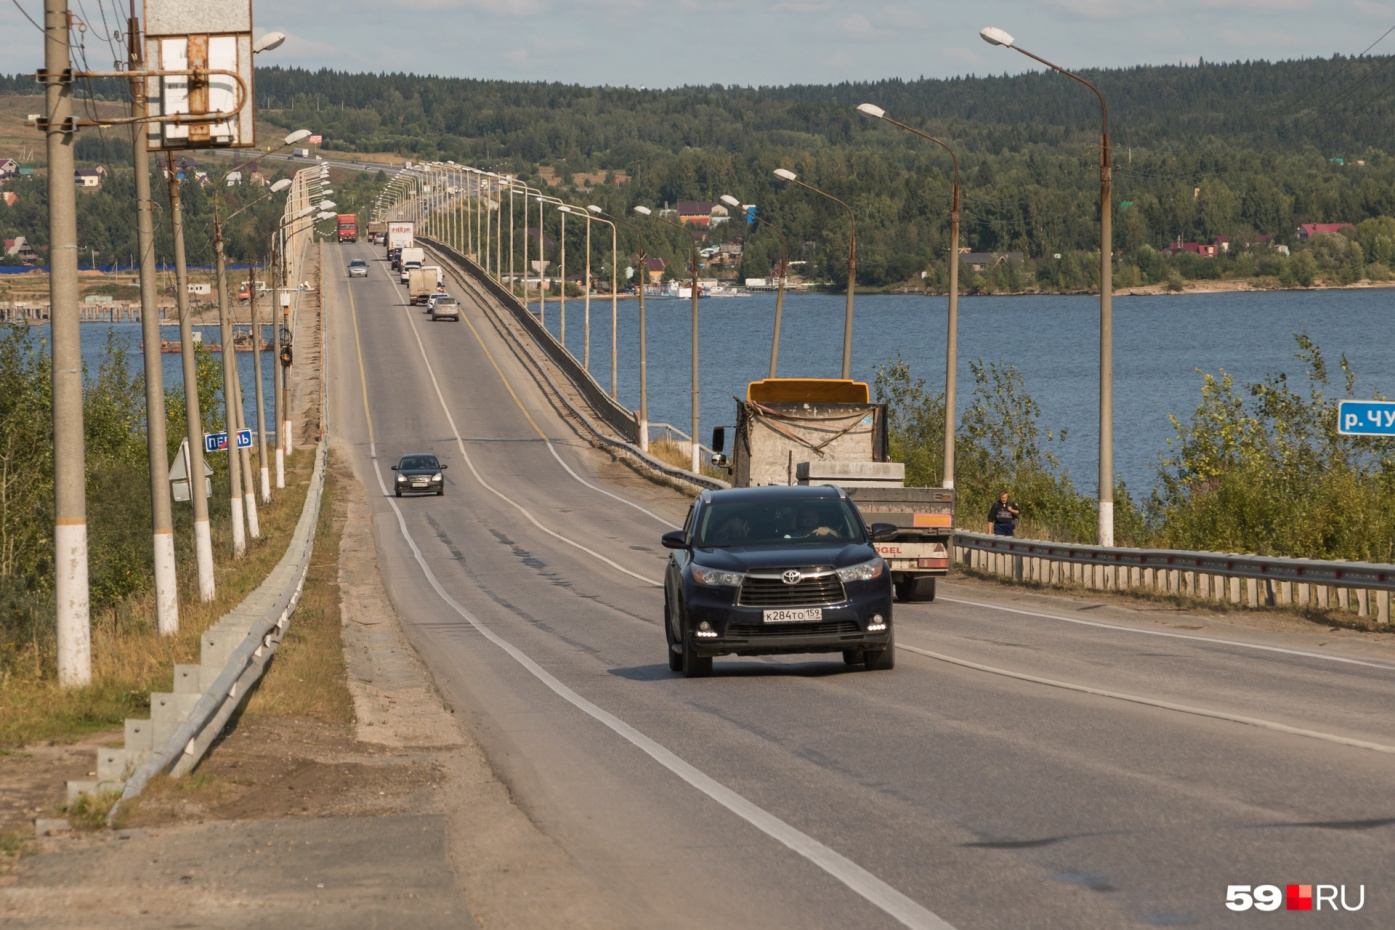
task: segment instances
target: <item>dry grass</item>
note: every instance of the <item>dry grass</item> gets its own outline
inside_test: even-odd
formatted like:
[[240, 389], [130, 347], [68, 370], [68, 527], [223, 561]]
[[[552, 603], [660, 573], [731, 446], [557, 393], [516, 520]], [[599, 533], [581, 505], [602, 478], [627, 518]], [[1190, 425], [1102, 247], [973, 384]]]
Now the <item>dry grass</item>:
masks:
[[[258, 587], [284, 554], [303, 506], [314, 456], [303, 450], [287, 461], [287, 487], [258, 509], [262, 538], [248, 541], [247, 556], [235, 562], [230, 557], [231, 544], [227, 523], [213, 525], [217, 599], [206, 604], [198, 600], [196, 582], [191, 571], [180, 576], [180, 629], [174, 636], [160, 637], [155, 630], [153, 591], [131, 598], [114, 610], [92, 617], [92, 682], [82, 688], [64, 689], [51, 677], [13, 675], [0, 681], [0, 747], [14, 747], [118, 726], [127, 717], [149, 714], [149, 693], [172, 690], [174, 664], [198, 662], [200, 634]], [[39, 665], [52, 668], [51, 657], [44, 656]]]
[[253, 693], [243, 713], [250, 717], [293, 717], [327, 723], [350, 724], [354, 719], [353, 702], [346, 683], [346, 672], [341, 633], [340, 594], [338, 579], [339, 546], [347, 514], [343, 484], [350, 479], [346, 471], [330, 464], [310, 567], [301, 601], [274, 658], [257, 690]]
[[[691, 466], [691, 451], [683, 445], [669, 440], [657, 440], [651, 442], [649, 448], [649, 454], [653, 457], [675, 467], [686, 470]], [[715, 468], [709, 465], [705, 465], [700, 467], [700, 472], [703, 476], [717, 480], [728, 481], [730, 477], [726, 470]]]

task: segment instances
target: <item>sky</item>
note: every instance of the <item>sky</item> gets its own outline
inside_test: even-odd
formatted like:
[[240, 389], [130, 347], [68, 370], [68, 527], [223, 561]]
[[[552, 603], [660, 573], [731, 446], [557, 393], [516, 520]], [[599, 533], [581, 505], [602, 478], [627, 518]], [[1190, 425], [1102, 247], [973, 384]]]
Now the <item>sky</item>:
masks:
[[[540, 0], [285, 0], [253, 6], [256, 33], [278, 30], [290, 36], [281, 48], [258, 57], [258, 63], [364, 72], [401, 71], [448, 76], [658, 88], [697, 84], [753, 85], [822, 84], [890, 78], [912, 79], [1014, 73], [1042, 67], [1021, 54], [984, 44], [977, 32], [989, 24], [1007, 30], [1021, 46], [1065, 68], [1114, 68], [1138, 65], [1292, 59], [1360, 54], [1395, 24], [1395, 0], [984, 0], [972, 4], [956, 0]], [[30, 72], [42, 63], [42, 38], [23, 13], [42, 23], [42, 0], [0, 0], [0, 73]], [[70, 0], [71, 11], [90, 26], [84, 37], [92, 69], [111, 67], [103, 10], [112, 24], [128, 4], [114, 0]], [[1395, 54], [1395, 34], [1378, 42], [1370, 54]]]

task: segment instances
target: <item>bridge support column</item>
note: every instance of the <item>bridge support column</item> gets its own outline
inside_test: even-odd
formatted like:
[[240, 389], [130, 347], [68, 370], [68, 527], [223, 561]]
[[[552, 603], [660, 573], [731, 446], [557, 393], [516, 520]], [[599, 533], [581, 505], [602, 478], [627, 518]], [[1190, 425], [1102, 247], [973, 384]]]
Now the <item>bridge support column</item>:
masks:
[[1336, 599], [1339, 609], [1345, 611], [1349, 609], [1350, 589], [1343, 587], [1337, 587], [1336, 592]]
[[1390, 610], [1391, 592], [1382, 590], [1376, 592], [1376, 621], [1384, 626], [1390, 624]]
[[1363, 588], [1356, 591], [1357, 599], [1357, 610], [1358, 616], [1365, 617], [1369, 617], [1370, 613], [1369, 590]]

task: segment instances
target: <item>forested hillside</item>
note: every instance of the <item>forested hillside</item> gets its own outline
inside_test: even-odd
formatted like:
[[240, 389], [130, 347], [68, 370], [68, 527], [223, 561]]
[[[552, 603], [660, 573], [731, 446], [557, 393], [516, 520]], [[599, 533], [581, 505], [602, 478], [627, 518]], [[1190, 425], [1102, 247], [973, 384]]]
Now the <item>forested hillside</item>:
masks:
[[[951, 145], [959, 156], [964, 205], [962, 246], [982, 252], [1022, 252], [1027, 261], [964, 277], [966, 290], [1089, 289], [1095, 273], [1089, 254], [1098, 249], [1099, 105], [1088, 90], [1057, 74], [756, 88], [714, 86], [655, 90], [268, 68], [257, 71], [256, 93], [262, 116], [288, 128], [305, 126], [323, 135], [325, 151], [396, 153], [508, 171], [539, 183], [541, 165], [567, 179], [578, 173], [623, 174], [631, 180], [588, 195], [621, 212], [635, 204], [717, 199], [723, 192], [760, 205], [766, 217], [785, 230], [812, 272], [840, 284], [846, 268], [847, 220], [838, 206], [776, 182], [770, 170], [781, 165], [854, 206], [859, 242], [859, 284], [939, 283], [947, 247], [950, 161], [940, 149], [903, 131], [860, 115], [854, 105], [867, 100]], [[1108, 102], [1114, 161], [1116, 280], [1121, 286], [1197, 277], [1264, 276], [1287, 285], [1387, 276], [1395, 255], [1395, 108], [1390, 99], [1391, 58], [1340, 58], [1085, 71]], [[1300, 255], [1246, 248], [1258, 235], [1295, 248], [1298, 224], [1348, 221], [1361, 232]], [[742, 273], [766, 275], [777, 249], [770, 235], [751, 234]], [[1171, 242], [1210, 242], [1224, 235], [1236, 246], [1219, 259], [1161, 253]], [[10, 90], [33, 89], [27, 79], [13, 79]], [[94, 85], [93, 91], [120, 94], [115, 85]]]

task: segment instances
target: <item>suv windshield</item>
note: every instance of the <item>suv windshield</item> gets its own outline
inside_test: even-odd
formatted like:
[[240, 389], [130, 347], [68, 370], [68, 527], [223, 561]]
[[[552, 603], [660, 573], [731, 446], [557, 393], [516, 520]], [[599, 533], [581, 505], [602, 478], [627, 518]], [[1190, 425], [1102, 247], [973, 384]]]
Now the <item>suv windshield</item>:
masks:
[[439, 465], [435, 456], [423, 455], [409, 456], [403, 458], [399, 465], [399, 470], [415, 470], [438, 469]]
[[805, 542], [813, 544], [864, 541], [860, 523], [847, 504], [839, 499], [818, 498], [803, 501], [757, 502], [714, 502], [699, 514], [694, 544], [701, 548], [738, 546], [784, 545]]

